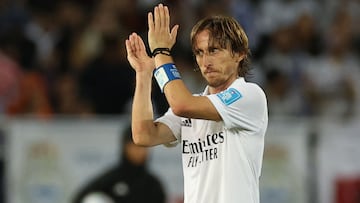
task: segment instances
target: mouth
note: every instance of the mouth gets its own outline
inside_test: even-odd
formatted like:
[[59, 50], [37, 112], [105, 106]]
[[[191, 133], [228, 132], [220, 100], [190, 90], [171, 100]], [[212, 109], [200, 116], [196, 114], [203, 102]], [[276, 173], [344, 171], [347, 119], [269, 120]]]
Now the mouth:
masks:
[[208, 70], [210, 71], [205, 71], [204, 74], [209, 76], [213, 75], [217, 73], [216, 71]]

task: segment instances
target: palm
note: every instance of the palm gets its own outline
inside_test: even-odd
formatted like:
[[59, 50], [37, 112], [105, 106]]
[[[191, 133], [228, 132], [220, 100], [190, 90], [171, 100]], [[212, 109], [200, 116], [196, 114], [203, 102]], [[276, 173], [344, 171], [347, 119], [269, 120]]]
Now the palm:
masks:
[[130, 64], [136, 72], [137, 71], [153, 71], [155, 67], [155, 64], [153, 59], [149, 57], [146, 51], [144, 43], [140, 36], [138, 36], [138, 35], [134, 33], [130, 35], [128, 40], [126, 40], [127, 57]]
[[176, 38], [179, 26], [177, 25], [173, 26], [173, 27], [170, 31], [170, 19], [169, 10], [167, 6], [162, 6], [164, 5], [160, 4], [154, 8], [154, 13], [149, 12], [148, 15], [148, 24], [149, 28], [148, 35], [148, 40], [149, 46], [152, 52], [155, 48], [167, 48], [171, 49], [175, 43], [176, 42]]

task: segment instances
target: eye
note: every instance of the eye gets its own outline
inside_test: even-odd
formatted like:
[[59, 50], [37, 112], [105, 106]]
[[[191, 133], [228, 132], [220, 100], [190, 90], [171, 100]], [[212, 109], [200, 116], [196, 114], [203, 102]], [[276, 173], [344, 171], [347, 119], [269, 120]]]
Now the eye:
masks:
[[213, 48], [209, 48], [209, 54], [211, 55], [215, 54], [220, 51], [220, 49], [215, 47], [211, 47]]
[[203, 56], [203, 51], [199, 50], [195, 50], [194, 53], [195, 56]]

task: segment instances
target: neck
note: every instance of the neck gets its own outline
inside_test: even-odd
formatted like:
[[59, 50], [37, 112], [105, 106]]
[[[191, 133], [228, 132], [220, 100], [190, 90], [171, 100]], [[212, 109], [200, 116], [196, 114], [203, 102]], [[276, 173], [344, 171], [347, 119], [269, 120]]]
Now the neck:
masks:
[[208, 90], [209, 94], [216, 94], [225, 90], [237, 79], [240, 77], [238, 77], [232, 80], [230, 80], [223, 84], [215, 87], [210, 85], [209, 84], [209, 88]]

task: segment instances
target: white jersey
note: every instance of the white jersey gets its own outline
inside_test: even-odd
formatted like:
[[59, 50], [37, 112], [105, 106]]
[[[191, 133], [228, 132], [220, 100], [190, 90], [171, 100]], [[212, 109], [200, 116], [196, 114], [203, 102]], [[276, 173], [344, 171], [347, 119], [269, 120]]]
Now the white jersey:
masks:
[[262, 164], [264, 145], [264, 138], [267, 127], [268, 121], [267, 103], [265, 94], [259, 86], [255, 84], [245, 82], [244, 78], [239, 78], [226, 90], [220, 93], [209, 95], [207, 87], [203, 94], [207, 96], [215, 107], [223, 120], [218, 122], [200, 119], [185, 118], [174, 115], [171, 109], [162, 117], [156, 120], [167, 125], [181, 144], [184, 179], [184, 203], [259, 203], [259, 180]]

